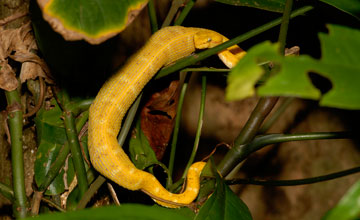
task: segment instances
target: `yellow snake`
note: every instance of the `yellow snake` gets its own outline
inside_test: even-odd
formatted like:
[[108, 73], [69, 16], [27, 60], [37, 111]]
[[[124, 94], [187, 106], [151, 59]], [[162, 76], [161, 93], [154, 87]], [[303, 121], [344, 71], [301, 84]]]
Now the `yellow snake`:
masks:
[[[105, 83], [99, 92], [90, 108], [88, 136], [89, 151], [92, 164], [100, 173], [115, 182], [121, 186], [130, 190], [141, 190], [148, 194], [159, 204], [167, 207], [174, 208], [190, 204], [197, 196], [200, 188], [200, 174], [206, 162], [199, 162], [195, 163], [190, 167], [187, 175], [186, 188], [184, 192], [179, 194], [173, 194], [166, 190], [152, 174], [136, 168], [117, 141], [117, 137], [121, 124], [122, 120], [128, 109], [145, 85], [154, 75], [160, 68], [188, 55], [192, 54], [197, 49], [202, 49], [214, 47], [228, 40], [227, 38], [220, 34], [210, 30], [198, 28], [189, 28], [178, 26], [174, 26], [161, 29], [153, 35], [142, 49], [137, 53], [115, 74]], [[245, 55], [244, 51], [236, 45], [223, 51], [218, 54], [221, 60], [229, 67], [233, 67], [240, 58]]]

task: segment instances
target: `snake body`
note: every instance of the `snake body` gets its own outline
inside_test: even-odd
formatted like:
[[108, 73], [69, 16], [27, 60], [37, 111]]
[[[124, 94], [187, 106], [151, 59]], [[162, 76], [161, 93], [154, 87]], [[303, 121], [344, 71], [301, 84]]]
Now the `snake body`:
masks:
[[[187, 182], [185, 192], [178, 194], [173, 194], [166, 190], [152, 174], [138, 169], [134, 165], [118, 143], [117, 138], [123, 118], [132, 103], [145, 85], [161, 67], [165, 66], [193, 53], [196, 49], [200, 49], [213, 47], [227, 40], [228, 39], [216, 32], [210, 30], [198, 28], [187, 28], [179, 26], [174, 26], [161, 29], [153, 35], [142, 49], [137, 53], [115, 74], [105, 83], [99, 92], [90, 108], [88, 136], [89, 151], [91, 161], [95, 169], [105, 176], [121, 186], [130, 190], [141, 190], [147, 193], [158, 203], [166, 207], [175, 208], [180, 206], [189, 204], [197, 197], [200, 186], [200, 174], [206, 162], [198, 162], [193, 164], [189, 169], [187, 176]], [[238, 58], [230, 54], [229, 50], [220, 52], [219, 56], [230, 68], [245, 52], [235, 45], [231, 48], [242, 52]]]

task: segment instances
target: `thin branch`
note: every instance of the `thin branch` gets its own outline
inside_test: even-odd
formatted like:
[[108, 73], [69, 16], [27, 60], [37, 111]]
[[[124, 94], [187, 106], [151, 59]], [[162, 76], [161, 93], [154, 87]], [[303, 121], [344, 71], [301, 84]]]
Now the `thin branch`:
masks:
[[158, 24], [157, 19], [156, 12], [154, 4], [154, 0], [149, 0], [148, 5], [148, 10], [150, 21], [152, 33], [155, 33], [158, 29]]
[[314, 177], [302, 179], [288, 180], [266, 180], [244, 179], [238, 179], [226, 180], [226, 183], [230, 185], [241, 184], [261, 185], [264, 186], [292, 186], [310, 184], [326, 181], [331, 180], [360, 172], [360, 167], [356, 167], [354, 168], [353, 168], [325, 175]]
[[199, 113], [197, 127], [195, 139], [193, 147], [189, 160], [183, 173], [182, 178], [185, 179], [186, 177], [187, 172], [193, 162], [194, 162], [200, 139], [203, 123], [203, 118], [205, 109], [206, 93], [206, 86], [207, 84], [205, 75], [203, 75], [202, 78], [202, 82], [201, 97]]
[[42, 199], [42, 201], [47, 203], [51, 206], [55, 208], [61, 212], [65, 212], [67, 211], [62, 208], [57, 204], [51, 200], [45, 197], [42, 197], [41, 201]]
[[92, 197], [106, 180], [103, 176], [99, 175], [96, 180], [92, 183], [84, 195], [81, 199], [77, 206], [76, 210], [84, 209]]
[[169, 164], [168, 168], [169, 172], [169, 177], [171, 177], [167, 179], [167, 185], [165, 186], [170, 187], [172, 184], [172, 176], [174, 167], [176, 150], [178, 137], [181, 119], [181, 115], [184, 99], [186, 92], [188, 84], [186, 80], [187, 72], [182, 72], [180, 75], [180, 81], [179, 85], [182, 85], [180, 93], [177, 108], [177, 113], [175, 118], [175, 122], [172, 139], [170, 153]]
[[268, 134], [256, 137], [251, 143], [242, 146], [237, 153], [237, 156], [239, 163], [245, 159], [252, 153], [260, 149], [269, 145], [293, 141], [319, 140], [332, 139], [342, 139], [353, 138], [355, 134], [348, 132], [314, 132], [312, 133], [308, 133], [286, 134]]
[[287, 108], [295, 99], [294, 97], [286, 97], [280, 105], [273, 114], [270, 115], [268, 119], [264, 122], [262, 126], [259, 130], [258, 133], [265, 133], [268, 129], [272, 128], [271, 127], [277, 120]]
[[[66, 141], [64, 145], [62, 147], [55, 161], [52, 163], [50, 168], [45, 177], [45, 179], [41, 185], [39, 187], [39, 191], [43, 191], [46, 190], [51, 183], [58, 174], [60, 170], [63, 166], [68, 155], [70, 151], [70, 147], [68, 141]], [[76, 124], [76, 128], [77, 132], [79, 132], [86, 122], [88, 118], [88, 112], [84, 112], [77, 120]]]
[[180, 7], [184, 4], [185, 0], [173, 0], [169, 11], [161, 27], [162, 28], [169, 26], [174, 18]]
[[13, 14], [12, 15], [0, 20], [0, 26], [2, 26], [17, 19], [25, 16], [28, 15], [28, 12], [17, 12]]
[[[189, 56], [185, 58], [181, 59], [172, 65], [167, 66], [161, 69], [155, 77], [157, 79], [165, 76], [169, 74], [182, 69], [190, 65], [192, 65], [198, 62], [227, 48], [236, 44], [238, 44], [257, 35], [266, 31], [274, 27], [282, 23], [281, 22], [282, 18], [279, 18], [272, 21], [250, 31], [223, 43], [223, 44], [217, 46], [213, 48], [208, 49], [202, 52]], [[292, 12], [290, 18], [293, 18], [303, 14], [313, 9], [313, 6], [306, 6]]]
[[75, 121], [73, 113], [66, 110], [65, 110], [63, 115], [64, 117], [64, 123], [66, 131], [67, 138], [69, 143], [70, 149], [72, 155], [72, 159], [74, 166], [78, 182], [80, 193], [80, 198], [84, 195], [88, 188], [87, 176], [86, 173], [84, 162], [81, 152], [80, 146], [76, 129]]
[[195, 3], [195, 1], [193, 0], [189, 0], [186, 4], [184, 8], [180, 14], [179, 16], [174, 23], [174, 26], [181, 25], [185, 19], [187, 15], [188, 15]]
[[118, 136], [118, 142], [120, 146], [124, 146], [123, 145], [129, 132], [133, 121], [135, 117], [141, 101], [142, 95], [142, 93], [141, 93], [132, 105], [128, 112], [124, 122], [121, 128], [120, 132]]
[[17, 90], [11, 91], [5, 91], [8, 106], [7, 107], [8, 116], [11, 138], [11, 158], [12, 164], [13, 182], [14, 196], [15, 200], [13, 204], [13, 212], [16, 218], [26, 218], [27, 214], [28, 203], [25, 191], [24, 165], [23, 154], [22, 134], [23, 124], [23, 113], [21, 107], [19, 94]]
[[109, 192], [110, 192], [111, 196], [113, 199], [114, 203], [118, 206], [120, 206], [120, 202], [119, 201], [116, 193], [111, 183], [108, 182], [107, 184]]
[[1, 195], [2, 195], [6, 198], [12, 202], [14, 201], [14, 193], [12, 189], [12, 188], [5, 184], [1, 183], [0, 184], [0, 191]]
[[279, 52], [282, 54], [286, 53], [285, 52], [286, 41], [288, 29], [290, 18], [293, 2], [293, 0], [286, 0], [285, 6], [284, 10], [281, 24], [280, 29], [280, 31], [278, 39], [279, 44], [280, 44], [279, 48]]

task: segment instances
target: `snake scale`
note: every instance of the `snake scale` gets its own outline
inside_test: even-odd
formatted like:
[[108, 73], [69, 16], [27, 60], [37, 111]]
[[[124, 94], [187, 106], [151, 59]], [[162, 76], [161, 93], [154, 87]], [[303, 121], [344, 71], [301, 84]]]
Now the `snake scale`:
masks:
[[[166, 190], [152, 174], [138, 169], [134, 165], [118, 143], [117, 138], [121, 125], [122, 119], [131, 105], [145, 85], [161, 67], [165, 66], [193, 53], [197, 49], [202, 49], [214, 47], [228, 40], [226, 37], [214, 31], [200, 28], [189, 28], [178, 26], [174, 26], [161, 29], [152, 36], [143, 48], [130, 58], [128, 62], [103, 85], [90, 108], [88, 135], [89, 151], [91, 161], [95, 169], [105, 176], [121, 186], [130, 190], [141, 190], [149, 195], [159, 204], [171, 208], [175, 208], [189, 204], [197, 197], [200, 186], [200, 174], [206, 162], [196, 162], [190, 167], [187, 175], [186, 188], [184, 192], [179, 194], [173, 194]], [[236, 45], [223, 51], [218, 54], [220, 58], [228, 67], [232, 67], [246, 53]]]

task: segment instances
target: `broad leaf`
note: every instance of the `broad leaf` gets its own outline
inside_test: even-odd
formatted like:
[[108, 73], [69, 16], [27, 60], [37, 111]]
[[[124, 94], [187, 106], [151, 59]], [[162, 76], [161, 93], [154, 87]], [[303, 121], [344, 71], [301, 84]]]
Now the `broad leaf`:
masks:
[[[35, 121], [37, 129], [37, 133], [39, 146], [37, 152], [36, 159], [34, 167], [35, 175], [35, 183], [39, 186], [44, 182], [46, 174], [47, 174], [52, 164], [56, 159], [59, 152], [61, 148], [67, 139], [63, 122], [60, 118], [62, 114], [62, 112], [57, 104], [53, 98], [52, 103], [54, 107], [50, 110], [45, 110], [42, 108], [37, 114]], [[45, 193], [51, 195], [56, 195], [61, 193], [65, 190], [65, 186], [64, 179], [65, 171], [62, 169], [57, 177], [53, 181], [50, 185], [49, 190]], [[68, 167], [66, 175], [67, 179], [66, 178], [67, 183], [65, 184], [70, 184], [74, 176], [74, 170], [71, 158], [68, 158]]]
[[61, 213], [54, 213], [42, 215], [35, 217], [26, 218], [29, 220], [33, 219], [40, 220], [49, 220], [47, 219], [56, 220], [96, 220], [101, 219], [105, 220], [110, 219], [116, 219], [139, 220], [189, 220], [191, 219], [176, 213], [169, 209], [158, 207], [152, 207], [143, 205], [133, 204], [125, 204], [120, 206], [111, 206], [98, 208], [79, 210], [81, 211], [73, 211]]
[[[256, 89], [259, 96], [292, 96], [320, 100], [320, 105], [348, 109], [360, 109], [360, 87], [358, 86], [360, 82], [360, 55], [358, 52], [360, 49], [360, 31], [346, 27], [334, 25], [329, 25], [329, 34], [320, 33], [320, 38], [322, 49], [322, 58], [317, 60], [305, 55], [297, 57], [283, 57], [278, 53], [277, 45], [265, 42], [253, 47], [248, 53], [229, 74], [226, 95], [229, 100], [236, 100], [251, 96], [255, 94], [254, 85], [264, 73], [263, 69], [257, 65], [264, 62], [271, 61], [278, 66], [279, 71], [267, 80], [265, 84]], [[309, 72], [317, 73], [329, 79], [332, 84], [332, 89], [323, 95], [312, 83], [308, 75]]]
[[320, 0], [339, 9], [359, 19], [360, 19], [360, 1], [358, 0]]
[[[286, 0], [231, 0], [217, 0], [215, 1], [219, 2], [236, 6], [243, 6], [250, 7], [276, 12], [283, 12]], [[359, 19], [360, 19], [360, 1], [356, 0], [320, 0], [322, 1], [337, 8], [338, 9], [343, 11]]]
[[93, 44], [98, 44], [121, 32], [127, 25], [129, 25], [146, 4], [148, 0], [123, 0], [119, 1], [115, 0], [104, 0], [100, 1], [94, 0], [38, 0], [38, 3], [42, 9], [44, 18], [51, 24], [53, 28], [63, 36], [67, 40], [79, 40], [83, 39]]
[[353, 185], [343, 197], [337, 205], [326, 214], [323, 218], [323, 220], [352, 220], [358, 218], [360, 215], [360, 180]]
[[216, 183], [216, 187], [214, 192], [211, 196], [201, 208], [198, 214], [195, 219], [198, 220], [219, 220], [217, 219], [228, 220], [234, 219], [243, 220], [252, 220], [251, 213], [246, 205], [239, 197], [235, 195], [232, 191], [218, 175], [217, 176]]
[[129, 148], [130, 158], [137, 168], [142, 170], [150, 166], [155, 164], [159, 164], [159, 162], [156, 158], [155, 152], [154, 152], [149, 143], [149, 142], [141, 129], [140, 122], [140, 116], [137, 121], [136, 126], [133, 131], [131, 137], [129, 144]]
[[250, 0], [215, 0], [222, 3], [233, 5], [236, 6], [244, 6], [262, 9], [265, 10], [277, 12], [283, 12], [285, 4], [285, 0], [256, 0], [258, 1]]

